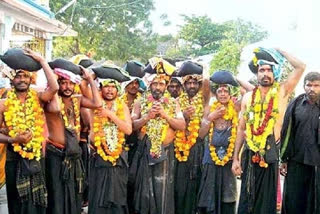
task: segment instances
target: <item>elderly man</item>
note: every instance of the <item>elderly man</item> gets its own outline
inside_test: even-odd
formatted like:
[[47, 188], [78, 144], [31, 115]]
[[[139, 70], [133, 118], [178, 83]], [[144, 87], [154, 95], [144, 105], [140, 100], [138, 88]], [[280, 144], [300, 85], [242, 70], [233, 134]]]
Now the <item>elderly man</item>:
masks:
[[[284, 114], [289, 97], [300, 79], [306, 66], [299, 60], [283, 51], [278, 51], [271, 49], [264, 49], [260, 48], [255, 51], [255, 56], [249, 66], [253, 72], [257, 75], [258, 85], [253, 91], [244, 95], [241, 106], [241, 110], [233, 158], [232, 170], [234, 175], [238, 176], [242, 174], [242, 179], [240, 199], [238, 211], [239, 214], [245, 213], [254, 214], [276, 213], [277, 187], [278, 163], [278, 154], [276, 142], [279, 142], [281, 128]], [[284, 66], [287, 60], [294, 68], [294, 70], [283, 83], [279, 83], [281, 75], [281, 67]], [[242, 158], [243, 166], [240, 165], [239, 153], [244, 141], [246, 141]]]

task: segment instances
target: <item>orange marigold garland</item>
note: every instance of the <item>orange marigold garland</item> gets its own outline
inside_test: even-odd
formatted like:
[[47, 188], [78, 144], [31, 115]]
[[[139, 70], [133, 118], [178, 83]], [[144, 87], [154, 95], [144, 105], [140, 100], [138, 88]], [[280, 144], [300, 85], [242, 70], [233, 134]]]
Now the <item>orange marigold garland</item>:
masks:
[[[230, 120], [232, 121], [231, 134], [230, 139], [229, 137], [229, 142], [226, 155], [221, 159], [217, 155], [215, 146], [210, 143], [209, 149], [211, 158], [215, 164], [219, 166], [223, 166], [228, 163], [231, 158], [232, 158], [234, 149], [237, 131], [238, 119], [238, 114], [235, 108], [234, 104], [232, 100], [229, 100], [228, 104], [227, 105], [226, 113], [224, 114], [223, 119], [227, 121]], [[215, 101], [211, 107], [210, 112], [212, 112], [220, 106], [223, 104], [219, 103], [221, 102]], [[214, 125], [212, 121], [209, 133], [209, 140], [211, 141], [213, 137]]]
[[202, 91], [200, 91], [190, 100], [188, 96], [185, 92], [182, 93], [179, 99], [179, 103], [182, 111], [184, 111], [187, 107], [192, 106], [196, 108], [194, 113], [190, 119], [190, 121], [188, 125], [187, 130], [182, 130], [176, 131], [176, 136], [174, 144], [175, 146], [175, 157], [176, 157], [178, 161], [183, 162], [187, 161], [189, 156], [190, 150], [194, 145], [196, 142], [199, 132], [200, 126], [200, 122], [202, 118], [203, 114], [203, 100]]
[[[94, 113], [93, 131], [94, 133], [94, 145], [97, 149], [97, 153], [104, 159], [102, 160], [109, 161], [114, 167], [116, 164], [116, 162], [122, 153], [125, 140], [125, 134], [118, 128], [116, 124], [111, 121], [107, 118], [102, 118], [97, 115], [99, 110], [95, 110]], [[124, 121], [124, 110], [123, 103], [118, 97], [113, 103], [111, 110], [116, 113], [117, 117]], [[106, 108], [106, 104], [103, 102], [103, 108]]]
[[61, 108], [61, 114], [63, 118], [65, 127], [71, 129], [75, 130], [78, 136], [79, 134], [80, 136], [80, 130], [81, 126], [80, 121], [80, 105], [79, 98], [75, 96], [75, 97], [70, 98], [72, 99], [72, 104], [75, 116], [74, 121], [75, 119], [74, 124], [71, 124], [67, 115], [65, 111], [65, 106], [63, 101], [61, 97], [59, 97], [60, 104]]
[[35, 159], [39, 161], [41, 159], [41, 155], [42, 143], [45, 139], [43, 135], [44, 133], [44, 113], [39, 101], [38, 96], [36, 91], [32, 89], [28, 89], [27, 96], [25, 101], [23, 104], [17, 97], [15, 90], [8, 91], [7, 98], [4, 104], [7, 110], [4, 113], [4, 119], [7, 126], [9, 130], [9, 136], [13, 138], [22, 133], [28, 131], [32, 133], [32, 138], [27, 144], [12, 143], [14, 151], [18, 153], [22, 157], [30, 160]]

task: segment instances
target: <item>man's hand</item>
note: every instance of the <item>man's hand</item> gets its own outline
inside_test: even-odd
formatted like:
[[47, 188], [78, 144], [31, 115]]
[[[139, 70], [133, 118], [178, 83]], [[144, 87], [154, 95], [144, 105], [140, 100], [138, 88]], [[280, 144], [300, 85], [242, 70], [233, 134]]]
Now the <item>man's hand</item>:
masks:
[[149, 111], [147, 115], [147, 118], [148, 120], [156, 118], [157, 115], [159, 114], [160, 104], [156, 103], [154, 103], [152, 107]]
[[82, 66], [80, 66], [81, 71], [82, 73], [81, 77], [85, 80], [89, 80], [91, 78], [92, 80], [92, 75], [90, 75], [89, 71]]
[[240, 162], [239, 160], [234, 159], [232, 165], [232, 171], [235, 176], [240, 176], [242, 173], [243, 172], [241, 167]]
[[195, 108], [193, 106], [189, 106], [183, 111], [183, 115], [186, 120], [189, 120], [195, 112]]
[[40, 63], [41, 62], [45, 61], [45, 60], [40, 54], [29, 49], [24, 49], [24, 53], [29, 56], [31, 57], [35, 60]]
[[224, 106], [219, 106], [215, 111], [211, 112], [208, 116], [209, 121], [211, 121], [211, 122], [220, 118], [222, 118], [225, 113], [226, 110]]
[[109, 118], [109, 117], [112, 112], [113, 111], [108, 110], [110, 109], [100, 108], [98, 111], [97, 116], [100, 117]]
[[287, 172], [287, 163], [281, 163], [280, 168], [280, 173], [282, 176], [286, 176]]
[[13, 143], [17, 143], [24, 144], [28, 143], [32, 138], [32, 133], [30, 131], [26, 131], [22, 133], [17, 135], [13, 140]]

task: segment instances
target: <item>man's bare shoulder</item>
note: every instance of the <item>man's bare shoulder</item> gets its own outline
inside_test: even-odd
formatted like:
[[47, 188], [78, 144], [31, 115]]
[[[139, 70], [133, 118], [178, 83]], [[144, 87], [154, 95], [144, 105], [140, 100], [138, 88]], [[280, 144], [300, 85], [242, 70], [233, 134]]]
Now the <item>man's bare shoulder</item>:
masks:
[[5, 104], [6, 98], [2, 99], [0, 99], [0, 111], [2, 114], [5, 110]]

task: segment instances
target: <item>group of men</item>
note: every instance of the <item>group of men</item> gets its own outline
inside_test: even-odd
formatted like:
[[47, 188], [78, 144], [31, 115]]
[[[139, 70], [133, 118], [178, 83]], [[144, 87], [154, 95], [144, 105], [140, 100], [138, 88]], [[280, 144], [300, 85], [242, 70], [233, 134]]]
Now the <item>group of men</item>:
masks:
[[[210, 79], [206, 68], [190, 61], [190, 69], [178, 69], [177, 76], [173, 76], [163, 59], [154, 64], [144, 80], [132, 75], [128, 81], [121, 83], [120, 78], [98, 78], [96, 82], [93, 75], [82, 66], [81, 83], [60, 70], [53, 72], [47, 62], [39, 55], [31, 51], [25, 53], [41, 64], [47, 79], [48, 85], [45, 91], [37, 92], [30, 88], [32, 74], [24, 70], [15, 70], [11, 80], [12, 88], [0, 102], [0, 123], [4, 129], [0, 135], [0, 143], [7, 144], [6, 181], [9, 213], [26, 213], [79, 214], [84, 203], [88, 201], [88, 212], [92, 214], [109, 213], [168, 214], [172, 213], [191, 214], [201, 213], [220, 214], [251, 214], [277, 214], [277, 194], [280, 157], [282, 162], [280, 170], [285, 179], [282, 213], [317, 213], [319, 209], [317, 199], [320, 194], [318, 166], [320, 162], [319, 141], [319, 119], [320, 73], [312, 72], [305, 77], [304, 86], [306, 93], [294, 99], [286, 109], [290, 96], [306, 68], [304, 63], [284, 51], [270, 51], [282, 60], [259, 54], [262, 50], [257, 50], [249, 68], [257, 75], [258, 85], [234, 79], [227, 71], [216, 71]], [[292, 65], [293, 70], [285, 80], [280, 81], [283, 60]], [[232, 97], [232, 88], [239, 84], [246, 92], [242, 98]], [[237, 197], [236, 176], [241, 176], [242, 181], [239, 205], [236, 209]], [[80, 83], [81, 94], [75, 91], [76, 83]], [[148, 87], [142, 90], [144, 82]]]

